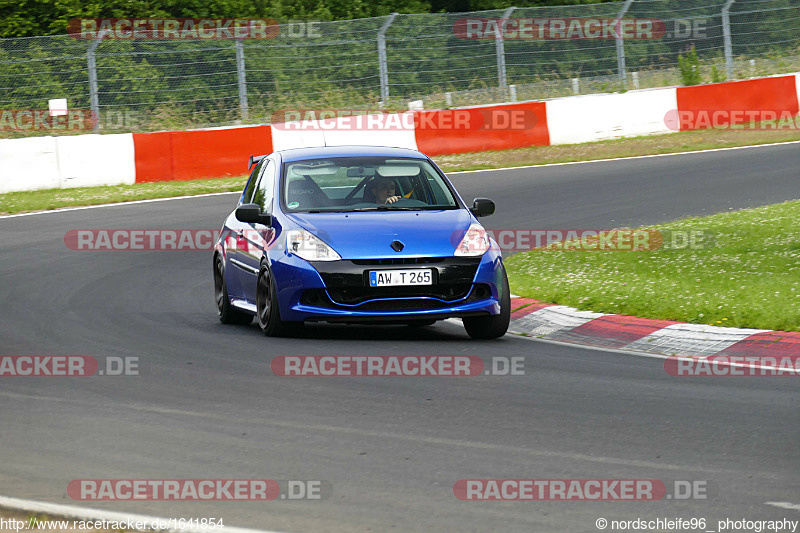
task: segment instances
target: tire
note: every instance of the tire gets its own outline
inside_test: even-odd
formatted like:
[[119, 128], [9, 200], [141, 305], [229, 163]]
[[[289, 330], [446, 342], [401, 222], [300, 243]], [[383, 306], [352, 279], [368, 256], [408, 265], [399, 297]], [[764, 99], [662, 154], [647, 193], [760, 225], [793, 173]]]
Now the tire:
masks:
[[253, 316], [243, 311], [236, 309], [231, 305], [227, 290], [224, 273], [224, 264], [221, 256], [216, 254], [214, 262], [214, 280], [215, 298], [220, 321], [224, 324], [251, 324]]
[[258, 324], [265, 336], [276, 337], [287, 336], [297, 332], [299, 325], [298, 323], [283, 321], [280, 316], [280, 311], [277, 298], [277, 293], [274, 279], [269, 270], [266, 266], [262, 265], [258, 277], [256, 293], [257, 315]]
[[510, 321], [511, 310], [510, 299], [510, 290], [506, 273], [504, 267], [501, 267], [503, 280], [500, 295], [501, 312], [497, 315], [474, 317], [467, 317], [463, 318], [463, 324], [469, 336], [474, 339], [494, 339], [502, 336], [507, 332]]

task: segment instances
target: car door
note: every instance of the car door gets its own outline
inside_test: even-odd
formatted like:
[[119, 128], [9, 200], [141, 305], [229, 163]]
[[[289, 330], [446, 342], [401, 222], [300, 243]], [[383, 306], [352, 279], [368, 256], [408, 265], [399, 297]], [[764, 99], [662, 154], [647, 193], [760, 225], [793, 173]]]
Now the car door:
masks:
[[[226, 263], [225, 267], [229, 294], [233, 299], [244, 299], [244, 290], [242, 284], [243, 278], [241, 271], [245, 264], [240, 250], [247, 246], [244, 237], [245, 229], [249, 229], [249, 225], [238, 220], [233, 211], [229, 214], [224, 223], [223, 233]], [[254, 194], [256, 185], [267, 161], [262, 160], [253, 168], [239, 201], [238, 205], [250, 203]]]
[[[241, 232], [237, 234], [237, 249], [236, 256], [237, 266], [246, 301], [255, 303], [256, 282], [262, 256], [266, 247], [270, 246], [274, 238], [274, 229], [261, 224], [244, 224]], [[263, 213], [274, 213], [274, 189], [278, 167], [274, 160], [270, 158], [263, 162], [264, 166], [261, 172], [249, 203], [259, 204]]]

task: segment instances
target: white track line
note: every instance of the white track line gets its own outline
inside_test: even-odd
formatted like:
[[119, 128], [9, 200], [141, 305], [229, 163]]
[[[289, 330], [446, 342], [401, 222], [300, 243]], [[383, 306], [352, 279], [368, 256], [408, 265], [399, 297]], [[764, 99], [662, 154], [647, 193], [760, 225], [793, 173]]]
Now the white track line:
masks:
[[[447, 175], [485, 172], [498, 172], [512, 170], [552, 167], [556, 166], [588, 164], [649, 158], [691, 155], [715, 152], [768, 147], [796, 144], [800, 144], [800, 141], [789, 141], [777, 143], [732, 147], [663, 154], [658, 154], [607, 159], [534, 165], [490, 169], [448, 172]], [[68, 208], [0, 216], [1, 219], [59, 213], [82, 210], [149, 203], [154, 202], [206, 197], [230, 194], [241, 194], [241, 191], [230, 191], [232, 192], [208, 193], [204, 194], [144, 200]]]
[[[52, 210], [40, 211], [1, 216], [0, 219], [13, 218], [49, 214], [54, 214], [100, 208], [126, 206], [176, 200], [201, 198], [234, 194], [241, 195], [241, 191], [228, 191], [230, 192], [209, 193], [172, 197], [150, 199], [122, 202], [65, 208]], [[64, 191], [69, 189], [60, 189]]]
[[765, 502], [765, 504], [785, 509], [800, 511], [800, 504], [793, 503], [787, 502]]
[[[142, 522], [150, 524], [154, 522], [167, 522], [168, 519], [145, 515], [110, 511], [55, 504], [8, 497], [0, 495], [0, 507], [36, 513], [41, 513], [87, 521], [105, 520], [109, 522]], [[256, 530], [226, 526], [220, 530], [226, 533], [278, 533], [264, 530]], [[193, 527], [176, 528], [156, 529], [158, 531], [189, 533], [201, 532], [206, 533], [212, 530]], [[154, 531], [148, 527], [137, 531]]]

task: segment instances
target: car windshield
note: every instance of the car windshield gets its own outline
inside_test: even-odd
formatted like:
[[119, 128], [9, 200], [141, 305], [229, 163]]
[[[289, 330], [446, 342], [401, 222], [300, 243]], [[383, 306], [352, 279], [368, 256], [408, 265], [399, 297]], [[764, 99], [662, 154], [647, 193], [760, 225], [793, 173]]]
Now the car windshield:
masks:
[[455, 209], [459, 207], [455, 197], [441, 176], [427, 160], [417, 159], [367, 157], [347, 157], [304, 160], [284, 164], [282, 184], [282, 196], [284, 209], [288, 212], [411, 210], [438, 209]]

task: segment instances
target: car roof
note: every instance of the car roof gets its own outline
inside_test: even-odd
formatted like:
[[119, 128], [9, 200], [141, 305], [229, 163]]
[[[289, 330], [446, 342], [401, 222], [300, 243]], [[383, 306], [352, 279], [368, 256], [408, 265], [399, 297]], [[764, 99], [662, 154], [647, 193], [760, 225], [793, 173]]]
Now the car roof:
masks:
[[393, 147], [363, 146], [330, 146], [326, 147], [318, 147], [287, 149], [276, 151], [281, 157], [284, 162], [288, 162], [325, 157], [397, 157], [427, 159], [427, 156], [416, 150]]

